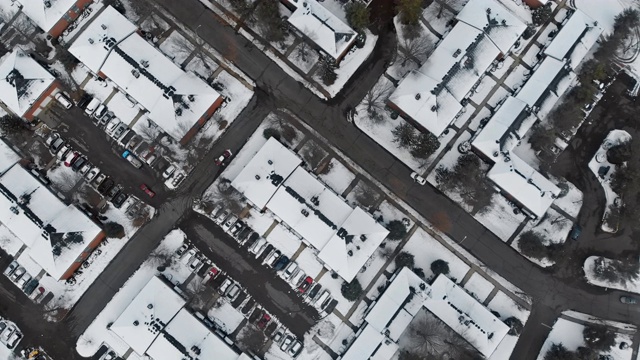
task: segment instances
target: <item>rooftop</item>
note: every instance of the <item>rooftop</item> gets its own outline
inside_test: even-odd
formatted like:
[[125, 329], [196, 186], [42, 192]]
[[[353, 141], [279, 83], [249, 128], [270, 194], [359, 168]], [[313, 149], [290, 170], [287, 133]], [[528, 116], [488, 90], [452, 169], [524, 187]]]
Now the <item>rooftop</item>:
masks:
[[297, 8], [288, 19], [288, 22], [295, 27], [307, 37], [317, 44], [325, 52], [335, 59], [338, 59], [343, 53], [355, 40], [357, 33], [341, 20], [315, 0], [289, 0], [288, 2]]
[[95, 73], [103, 73], [137, 101], [149, 112], [148, 117], [176, 140], [182, 139], [196, 123], [221, 97], [218, 93], [194, 74], [182, 70], [156, 48], [135, 32], [136, 27], [112, 7], [108, 7], [105, 11], [94, 19], [68, 50]]
[[45, 31], [51, 30], [71, 8], [75, 4], [77, 0], [17, 0], [22, 6], [22, 12], [26, 14], [35, 24]]
[[516, 95], [517, 98], [523, 101], [532, 107], [537, 106], [541, 100], [544, 100], [543, 95], [548, 91], [553, 91], [553, 83], [558, 80], [566, 70], [565, 67], [566, 63], [551, 57], [546, 57], [541, 64], [535, 71]]
[[0, 139], [0, 174], [3, 173], [10, 168], [20, 160], [20, 156], [3, 140], [5, 139]]
[[561, 191], [558, 187], [534, 169], [523, 160], [513, 154], [506, 155], [500, 154], [491, 170], [489, 171], [488, 176], [495, 184], [518, 201], [527, 209], [539, 218], [543, 216]]
[[13, 112], [19, 116], [25, 115], [43, 93], [51, 86], [55, 79], [55, 77], [33, 59], [21, 50], [16, 48], [13, 52], [6, 54], [0, 61], [0, 100]]
[[45, 186], [38, 181], [25, 169], [17, 163], [0, 176], [0, 222], [28, 247], [28, 254], [36, 262], [49, 274], [56, 279], [60, 279], [92, 241], [102, 234], [102, 229], [73, 205], [66, 205]]
[[535, 121], [535, 115], [531, 115], [525, 110], [529, 107], [525, 102], [510, 95], [480, 131], [473, 141], [472, 146], [489, 158], [497, 157], [499, 152], [512, 150], [517, 143], [526, 133]]
[[572, 66], [577, 66], [594, 44], [604, 29], [598, 26], [597, 22], [580, 10], [575, 10], [568, 21], [565, 23], [549, 45], [544, 51], [545, 54], [559, 60], [570, 58]]

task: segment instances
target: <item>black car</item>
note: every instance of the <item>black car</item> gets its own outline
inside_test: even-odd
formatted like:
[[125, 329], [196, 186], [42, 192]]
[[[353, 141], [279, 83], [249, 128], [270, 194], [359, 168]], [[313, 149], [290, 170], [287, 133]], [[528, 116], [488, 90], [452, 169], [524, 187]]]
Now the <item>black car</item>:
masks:
[[80, 98], [81, 99], [77, 102], [77, 106], [82, 109], [84, 109], [93, 98], [92, 96], [86, 93]]
[[319, 292], [322, 287], [320, 284], [316, 283], [312, 289], [308, 292], [308, 298], [310, 299], [314, 299]]
[[570, 233], [570, 236], [572, 240], [578, 240], [579, 237], [581, 233], [581, 229], [580, 225], [576, 224], [575, 224], [572, 229]]
[[106, 196], [112, 199], [118, 195], [121, 191], [122, 190], [122, 186], [121, 185], [117, 185], [106, 191]]
[[289, 263], [290, 261], [288, 257], [284, 255], [283, 255], [274, 263], [273, 267], [276, 271], [284, 269]]
[[237, 234], [237, 237], [240, 242], [244, 241], [253, 231], [250, 227], [246, 226]]
[[249, 237], [244, 245], [248, 248], [250, 248], [260, 237], [258, 233], [254, 232], [249, 236]]
[[24, 290], [25, 294], [30, 295], [36, 288], [39, 284], [39, 282], [37, 279], [33, 279], [25, 286]]
[[85, 157], [81, 156], [82, 157], [78, 157], [78, 158], [71, 166], [73, 171], [76, 172], [80, 169], [87, 163], [87, 159]]
[[127, 195], [123, 193], [119, 193], [118, 195], [113, 198], [112, 203], [116, 208], [120, 208], [124, 203], [127, 199], [128, 197]]
[[104, 195], [114, 186], [114, 182], [112, 179], [108, 178], [106, 178], [98, 187], [98, 189], [97, 189], [100, 194]]

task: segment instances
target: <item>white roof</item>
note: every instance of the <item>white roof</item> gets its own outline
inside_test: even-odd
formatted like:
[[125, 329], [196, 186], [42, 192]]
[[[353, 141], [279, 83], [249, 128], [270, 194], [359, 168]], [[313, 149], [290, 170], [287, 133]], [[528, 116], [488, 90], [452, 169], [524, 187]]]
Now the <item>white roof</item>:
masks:
[[185, 304], [185, 300], [179, 296], [176, 292], [157, 277], [153, 277], [140, 292], [124, 310], [112, 325], [110, 329], [131, 347], [138, 355], [142, 356], [154, 341], [158, 335]]
[[372, 355], [385, 339], [385, 336], [372, 326], [367, 324], [342, 357], [341, 360], [357, 360], [368, 359]]
[[531, 106], [536, 106], [538, 101], [547, 89], [551, 86], [565, 66], [565, 62], [556, 59], [551, 57], [546, 57], [542, 63], [535, 71], [518, 93], [516, 97]]
[[506, 8], [494, 0], [470, 0], [457, 15], [457, 19], [485, 32], [500, 51], [505, 54], [511, 49], [526, 28], [526, 24], [521, 21], [518, 17]]
[[408, 74], [390, 96], [389, 99], [393, 103], [406, 114], [427, 130], [438, 137], [449, 125], [462, 108], [461, 104], [453, 96], [445, 87], [436, 95], [431, 92], [436, 86], [437, 82], [428, 76], [420, 72], [414, 70]]
[[[88, 36], [79, 37], [68, 50], [81, 61], [91, 63], [91, 69], [95, 72], [102, 72], [149, 111], [148, 117], [176, 140], [181, 140], [196, 123], [220, 97], [218, 93], [194, 74], [185, 72], [136, 32], [130, 32], [132, 24], [121, 14], [109, 7], [110, 12], [100, 14], [87, 27]], [[103, 34], [101, 38], [96, 39], [92, 37]], [[100, 64], [98, 71], [95, 69], [96, 64]], [[105, 53], [105, 47], [110, 50]]]
[[[274, 214], [301, 236], [311, 243], [317, 249], [323, 249], [342, 224], [349, 216], [353, 210], [344, 200], [333, 192], [303, 168], [298, 167], [285, 181], [272, 197], [267, 206]], [[317, 205], [311, 202], [317, 198]]]
[[515, 133], [515, 136], [521, 138], [529, 128], [527, 125], [525, 129], [520, 126], [516, 126], [515, 129], [511, 129], [518, 118], [521, 118], [523, 112], [527, 106], [525, 102], [514, 97], [509, 96], [481, 130], [472, 143], [474, 147], [488, 157], [493, 158], [496, 152], [507, 150], [512, 150], [512, 147], [507, 149], [503, 147], [505, 140], [505, 134], [511, 130]]
[[[166, 327], [162, 335], [156, 339], [147, 352], [154, 360], [181, 360], [186, 358], [201, 359], [230, 360], [237, 360], [240, 355], [221, 339], [213, 333], [195, 317], [185, 309], [183, 307]], [[169, 347], [176, 349], [175, 342], [180, 343], [186, 354], [179, 350], [178, 351], [168, 350]], [[198, 353], [194, 352], [195, 347], [200, 351]], [[174, 343], [167, 341], [168, 338], [174, 341]]]
[[293, 13], [288, 19], [288, 22], [298, 29], [302, 33], [314, 42], [324, 51], [336, 60], [355, 40], [356, 36], [356, 32], [331, 12], [318, 3], [316, 0], [289, 0], [288, 2], [298, 8]]
[[102, 233], [102, 229], [73, 205], [66, 205], [47, 188], [32, 176], [27, 170], [16, 164], [4, 173], [0, 178], [0, 222], [25, 244], [29, 248], [28, 252], [30, 257], [36, 262], [49, 274], [56, 279], [60, 279], [89, 244]]
[[513, 154], [508, 157], [501, 154], [496, 160], [494, 165], [487, 175], [498, 186], [539, 218], [543, 216], [556, 198], [560, 191], [558, 187], [534, 169], [523, 160]]
[[[548, 47], [543, 51], [547, 55], [553, 57], [558, 60], [563, 60], [569, 56], [574, 67], [581, 61], [589, 50], [595, 43], [603, 29], [596, 24], [598, 23], [580, 10], [575, 10], [571, 17], [562, 27]], [[580, 56], [573, 58], [572, 53]]]
[[75, 4], [77, 0], [49, 0], [48, 2], [51, 6], [46, 6], [44, 0], [19, 0], [19, 2], [22, 6], [22, 12], [26, 14], [32, 21], [45, 31], [51, 30], [57, 23], [71, 8]]
[[382, 295], [378, 299], [365, 318], [368, 323], [382, 333], [390, 322], [402, 307], [406, 299], [411, 292], [410, 288], [418, 289], [420, 284], [424, 283], [414, 272], [404, 266], [395, 276], [393, 280], [387, 287]]
[[10, 168], [20, 160], [20, 156], [2, 139], [0, 142], [0, 174], [4, 172]]
[[323, 247], [318, 256], [326, 265], [336, 272], [345, 280], [349, 282], [355, 277], [363, 266], [387, 236], [389, 231], [375, 220], [367, 213], [357, 206], [339, 227], [338, 232], [333, 235], [327, 244]]
[[272, 136], [245, 166], [242, 170], [232, 181], [231, 185], [244, 195], [256, 208], [263, 209], [285, 179], [295, 170], [302, 161], [297, 155], [288, 149], [274, 138]]
[[33, 59], [21, 50], [15, 49], [14, 51], [4, 56], [0, 61], [0, 100], [13, 112], [19, 116], [23, 116], [46, 90], [51, 86], [56, 78]]

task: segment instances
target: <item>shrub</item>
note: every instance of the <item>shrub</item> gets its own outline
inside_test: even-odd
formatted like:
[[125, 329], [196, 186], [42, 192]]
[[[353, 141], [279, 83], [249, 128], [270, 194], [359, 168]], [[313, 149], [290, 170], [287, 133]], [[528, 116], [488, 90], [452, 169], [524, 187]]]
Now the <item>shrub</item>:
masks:
[[341, 288], [341, 293], [344, 298], [349, 301], [356, 301], [362, 294], [363, 290], [358, 280], [354, 279], [351, 283], [344, 282]]
[[610, 163], [614, 164], [619, 165], [630, 160], [632, 155], [632, 151], [631, 142], [628, 142], [614, 146], [607, 151], [607, 159]]
[[263, 132], [263, 136], [267, 139], [270, 139], [268, 138], [272, 137], [279, 141], [280, 139], [280, 134], [278, 130], [273, 128], [266, 128]]
[[388, 223], [386, 227], [389, 232], [388, 239], [393, 240], [399, 240], [403, 238], [407, 233], [407, 229], [405, 225], [399, 220], [393, 220]]
[[345, 7], [345, 11], [348, 23], [356, 30], [360, 30], [368, 27], [370, 22], [369, 19], [369, 11], [368, 7], [364, 4], [360, 2], [351, 2]]
[[592, 349], [597, 351], [608, 352], [616, 344], [615, 339], [616, 335], [614, 331], [609, 330], [606, 326], [598, 324], [595, 324], [584, 327], [583, 333], [584, 339], [587, 345]]
[[228, 122], [227, 120], [223, 120], [219, 122], [219, 130], [223, 130], [228, 126]]
[[510, 317], [504, 320], [505, 324], [509, 326], [511, 328], [508, 332], [509, 335], [517, 336], [520, 335], [523, 328], [523, 324], [522, 323], [518, 318], [514, 317]]
[[414, 256], [411, 254], [407, 252], [401, 252], [394, 259], [396, 267], [400, 268], [404, 267], [413, 268], [415, 263]]
[[433, 261], [430, 266], [431, 270], [434, 274], [435, 278], [436, 277], [440, 274], [448, 275], [450, 270], [447, 262], [441, 259], [436, 259], [438, 260]]
[[108, 238], [123, 238], [125, 234], [123, 226], [121, 224], [114, 222], [108, 222], [104, 224], [104, 229], [105, 233]]
[[548, 257], [548, 251], [547, 247], [543, 243], [543, 238], [537, 234], [531, 231], [527, 231], [522, 234], [519, 241], [518, 246], [522, 254], [538, 260]]

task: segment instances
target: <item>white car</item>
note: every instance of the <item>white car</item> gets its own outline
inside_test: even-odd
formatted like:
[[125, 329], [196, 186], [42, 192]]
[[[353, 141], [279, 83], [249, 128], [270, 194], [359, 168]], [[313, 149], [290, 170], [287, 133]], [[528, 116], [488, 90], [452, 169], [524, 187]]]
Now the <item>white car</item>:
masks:
[[192, 261], [197, 252], [196, 250], [192, 248], [183, 255], [182, 260], [183, 258], [183, 263], [188, 264]]
[[98, 167], [94, 167], [85, 175], [85, 179], [89, 182], [90, 182], [98, 176], [99, 173], [100, 175], [100, 170]]
[[73, 105], [73, 104], [64, 94], [59, 92], [55, 95], [55, 99], [63, 106], [67, 109], [70, 109]]
[[6, 343], [16, 330], [17, 329], [13, 326], [9, 326], [1, 335], [1, 340]]
[[255, 242], [249, 249], [250, 252], [254, 254], [258, 254], [257, 253], [262, 251], [267, 244], [267, 241], [263, 238], [261, 238]]
[[413, 180], [420, 185], [425, 185], [426, 183], [426, 179], [415, 172], [412, 172], [411, 175], [410, 175]]
[[222, 228], [226, 233], [238, 219], [239, 218], [235, 215], [233, 214], [229, 216], [222, 225]]
[[176, 168], [174, 165], [170, 165], [162, 174], [163, 178], [167, 179], [171, 177], [176, 170]]
[[306, 275], [304, 271], [300, 269], [295, 275], [291, 278], [290, 283], [296, 287], [300, 285], [301, 282], [305, 279]]
[[119, 119], [115, 118], [114, 118], [107, 124], [105, 128], [105, 132], [109, 135], [111, 135], [114, 131], [116, 128], [121, 122]]
[[292, 261], [288, 265], [284, 270], [282, 274], [284, 279], [287, 280], [293, 276], [296, 272], [298, 269], [298, 265], [297, 263]]

